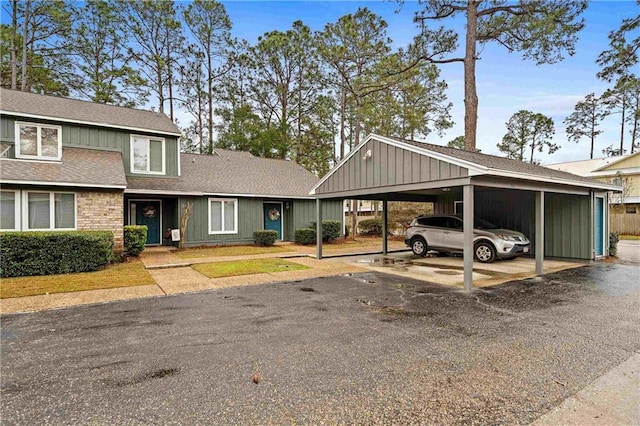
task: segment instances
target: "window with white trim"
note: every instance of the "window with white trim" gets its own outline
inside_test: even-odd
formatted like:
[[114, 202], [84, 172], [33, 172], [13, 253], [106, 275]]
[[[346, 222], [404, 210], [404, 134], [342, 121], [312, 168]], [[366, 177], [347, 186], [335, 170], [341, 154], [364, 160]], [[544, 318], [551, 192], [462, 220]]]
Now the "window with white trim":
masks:
[[23, 199], [23, 224], [24, 230], [72, 230], [76, 228], [76, 204], [75, 193], [56, 192], [25, 191]]
[[208, 222], [209, 234], [237, 234], [237, 221], [238, 212], [237, 207], [238, 199], [208, 198], [208, 212], [209, 218]]
[[130, 144], [131, 170], [132, 173], [148, 174], [165, 174], [165, 140], [161, 138], [157, 138], [142, 136], [132, 135]]
[[20, 229], [20, 225], [19, 221], [20, 215], [20, 191], [8, 190], [0, 190], [0, 230], [5, 231], [15, 231]]
[[62, 156], [62, 148], [61, 127], [36, 123], [15, 122], [16, 158], [47, 160], [60, 160]]

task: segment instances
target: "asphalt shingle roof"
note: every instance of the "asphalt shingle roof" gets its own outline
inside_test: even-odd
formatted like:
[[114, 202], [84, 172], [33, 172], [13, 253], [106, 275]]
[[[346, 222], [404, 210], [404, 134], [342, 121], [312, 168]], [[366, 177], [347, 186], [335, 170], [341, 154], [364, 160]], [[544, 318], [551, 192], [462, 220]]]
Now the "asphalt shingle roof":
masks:
[[390, 138], [416, 147], [428, 150], [482, 166], [501, 171], [521, 173], [537, 176], [593, 183], [602, 183], [589, 178], [562, 171], [552, 169], [539, 165], [528, 163], [518, 160], [482, 153], [469, 151], [421, 142], [396, 138]]
[[125, 187], [127, 183], [121, 153], [119, 152], [95, 150], [76, 148], [63, 148], [61, 161], [27, 161], [8, 159], [0, 159], [0, 181], [4, 182], [11, 181], [23, 182], [62, 183], [75, 184], [84, 186], [111, 187]]
[[292, 161], [256, 157], [247, 152], [232, 151], [219, 149], [215, 149], [215, 155], [181, 154], [181, 176], [173, 178], [128, 177], [128, 190], [150, 190], [174, 192], [185, 192], [215, 194], [262, 195], [281, 197], [309, 197], [309, 191], [318, 181], [317, 177]]
[[132, 128], [176, 135], [180, 135], [180, 130], [165, 114], [144, 110], [108, 105], [73, 99], [23, 92], [2, 88], [0, 92], [0, 110], [7, 113], [24, 114], [91, 123], [99, 126]]

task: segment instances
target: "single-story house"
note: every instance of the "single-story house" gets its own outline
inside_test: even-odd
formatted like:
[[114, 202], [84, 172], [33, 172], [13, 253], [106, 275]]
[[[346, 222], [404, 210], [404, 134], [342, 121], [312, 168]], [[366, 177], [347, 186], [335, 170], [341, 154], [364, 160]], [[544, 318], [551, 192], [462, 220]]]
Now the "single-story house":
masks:
[[[192, 203], [192, 212], [184, 239], [186, 246], [252, 243], [254, 230], [274, 229], [281, 240], [293, 240], [295, 229], [309, 226], [315, 219], [314, 197], [308, 192], [319, 179], [292, 161], [260, 158], [244, 152], [215, 149], [213, 155], [181, 154], [179, 144], [180, 130], [165, 114], [64, 98], [0, 89], [0, 231], [65, 230], [111, 230], [117, 245], [122, 246], [124, 224], [148, 225], [147, 245], [174, 244], [170, 230], [179, 228], [185, 205]], [[323, 208], [324, 219], [343, 220], [342, 202], [335, 202]]]
[[[371, 134], [312, 188], [310, 194], [316, 197], [318, 214], [322, 214], [321, 208], [324, 203], [353, 198], [383, 201], [383, 222], [386, 229], [387, 205], [389, 201], [433, 202], [435, 213], [460, 214], [464, 217], [464, 231], [449, 229], [464, 241], [464, 260], [465, 288], [472, 288], [473, 217], [480, 217], [488, 220], [499, 227], [523, 232], [532, 242], [532, 252], [536, 256], [536, 273], [543, 273], [543, 258], [561, 258], [587, 260], [608, 256], [609, 225], [608, 199], [611, 191], [619, 191], [620, 187], [609, 183], [511, 159], [409, 140], [387, 137]], [[322, 257], [322, 243], [318, 243], [318, 257]], [[386, 238], [382, 245], [386, 253]]]

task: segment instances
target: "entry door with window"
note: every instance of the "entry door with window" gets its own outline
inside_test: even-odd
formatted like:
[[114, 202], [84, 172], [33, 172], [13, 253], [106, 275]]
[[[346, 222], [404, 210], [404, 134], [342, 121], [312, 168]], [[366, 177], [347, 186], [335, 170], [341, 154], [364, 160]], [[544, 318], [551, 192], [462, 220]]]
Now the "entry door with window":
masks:
[[147, 236], [146, 245], [156, 245], [161, 244], [160, 222], [161, 212], [161, 203], [158, 201], [136, 201], [131, 203], [135, 219], [135, 225], [147, 225]]
[[595, 256], [604, 256], [604, 198], [596, 197], [595, 202], [595, 217], [594, 224], [595, 228], [594, 232], [595, 244]]
[[278, 234], [277, 240], [282, 240], [282, 205], [279, 203], [263, 203], [264, 221], [264, 230], [275, 230]]

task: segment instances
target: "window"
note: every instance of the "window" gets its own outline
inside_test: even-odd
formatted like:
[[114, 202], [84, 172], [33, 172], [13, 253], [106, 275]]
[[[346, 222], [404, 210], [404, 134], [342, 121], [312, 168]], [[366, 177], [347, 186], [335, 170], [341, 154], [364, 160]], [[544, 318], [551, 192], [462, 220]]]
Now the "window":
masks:
[[16, 158], [51, 160], [60, 160], [62, 155], [61, 140], [61, 127], [32, 123], [27, 123], [15, 122], [16, 148]]
[[23, 204], [23, 221], [25, 230], [52, 230], [75, 229], [76, 211], [75, 194], [71, 193], [31, 192], [25, 192]]
[[18, 220], [19, 218], [19, 207], [20, 191], [1, 190], [0, 193], [0, 230], [6, 231], [13, 230], [19, 230], [20, 228]]
[[637, 206], [627, 206], [625, 209], [626, 214], [636, 214], [637, 212]]
[[223, 199], [209, 198], [209, 234], [237, 234], [237, 199]]
[[463, 213], [463, 201], [454, 201], [454, 214], [458, 215], [462, 215]]
[[165, 140], [160, 138], [154, 138], [143, 136], [135, 136], [131, 135], [131, 173], [156, 174], [165, 174]]

